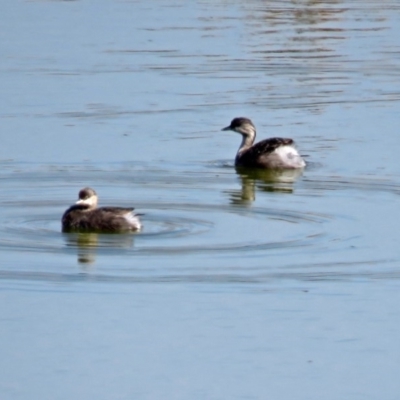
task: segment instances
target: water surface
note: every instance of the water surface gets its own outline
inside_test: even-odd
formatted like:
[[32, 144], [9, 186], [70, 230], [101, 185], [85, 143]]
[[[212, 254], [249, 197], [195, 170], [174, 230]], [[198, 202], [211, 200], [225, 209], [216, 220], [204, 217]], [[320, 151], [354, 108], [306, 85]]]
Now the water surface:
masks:
[[[0, 227], [1, 365], [0, 392], [5, 399], [53, 398], [238, 399], [280, 398], [285, 399], [396, 399], [400, 390], [396, 373], [399, 356], [399, 226], [397, 222], [400, 169], [397, 158], [397, 117], [399, 109], [400, 45], [398, 2], [288, 1], [150, 2], [137, 1], [87, 3], [80, 1], [19, 1], [2, 5], [1, 21], [0, 134]], [[235, 170], [233, 160], [241, 138], [222, 129], [236, 116], [249, 116], [257, 126], [258, 138], [277, 136], [293, 137], [309, 165], [298, 173], [274, 173]], [[133, 235], [61, 234], [60, 217], [84, 185], [96, 188], [102, 205], [134, 206], [143, 216], [144, 231]]]

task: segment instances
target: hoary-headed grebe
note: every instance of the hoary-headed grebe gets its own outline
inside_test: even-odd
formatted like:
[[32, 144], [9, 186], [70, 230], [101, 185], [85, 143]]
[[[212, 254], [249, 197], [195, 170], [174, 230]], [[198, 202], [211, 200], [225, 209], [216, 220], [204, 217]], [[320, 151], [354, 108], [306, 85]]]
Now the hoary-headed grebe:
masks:
[[137, 214], [133, 212], [134, 208], [110, 207], [101, 207], [97, 208], [98, 198], [96, 192], [91, 188], [87, 187], [79, 191], [79, 200], [66, 211], [62, 218], [62, 232], [100, 232], [109, 233], [122, 232], [139, 231], [142, 226]]
[[294, 146], [294, 141], [289, 138], [270, 138], [259, 142], [253, 145], [256, 135], [256, 128], [250, 119], [242, 117], [232, 119], [230, 125], [222, 129], [224, 131], [230, 130], [242, 134], [242, 141], [237, 153], [235, 160], [235, 166], [240, 167], [253, 167], [273, 169], [291, 169], [304, 168], [306, 164]]

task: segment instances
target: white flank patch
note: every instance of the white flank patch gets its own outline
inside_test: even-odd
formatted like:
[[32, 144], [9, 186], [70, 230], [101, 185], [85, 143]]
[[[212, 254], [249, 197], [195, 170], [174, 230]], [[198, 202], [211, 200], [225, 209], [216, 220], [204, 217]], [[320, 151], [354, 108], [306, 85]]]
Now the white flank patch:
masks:
[[137, 230], [140, 230], [142, 226], [138, 217], [132, 212], [129, 212], [123, 215], [126, 220], [132, 227], [133, 228]]
[[294, 168], [301, 168], [305, 167], [306, 163], [305, 162], [301, 157], [298, 152], [294, 147], [287, 145], [283, 146], [281, 146], [277, 148], [274, 152], [278, 155], [285, 164]]

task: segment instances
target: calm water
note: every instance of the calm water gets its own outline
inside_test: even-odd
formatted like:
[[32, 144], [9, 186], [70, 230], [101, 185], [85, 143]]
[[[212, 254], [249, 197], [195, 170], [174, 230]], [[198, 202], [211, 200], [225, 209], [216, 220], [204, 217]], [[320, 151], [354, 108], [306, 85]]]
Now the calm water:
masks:
[[[196, 1], [131, 1], [13, 1], [0, 5], [0, 102], [0, 262], [0, 394], [2, 399], [255, 399], [397, 399], [400, 391], [397, 375], [400, 358], [400, 266], [398, 210], [400, 187], [400, 166], [398, 162], [398, 118], [400, 106], [400, 4], [396, 1]], [[232, 163], [241, 138], [231, 132], [220, 132], [236, 116], [249, 116], [257, 126], [259, 139], [271, 136], [293, 137], [309, 165], [303, 173], [236, 172]], [[77, 235], [60, 233], [60, 217], [83, 186], [94, 186], [103, 205], [134, 206], [143, 216], [144, 231], [134, 235]]]

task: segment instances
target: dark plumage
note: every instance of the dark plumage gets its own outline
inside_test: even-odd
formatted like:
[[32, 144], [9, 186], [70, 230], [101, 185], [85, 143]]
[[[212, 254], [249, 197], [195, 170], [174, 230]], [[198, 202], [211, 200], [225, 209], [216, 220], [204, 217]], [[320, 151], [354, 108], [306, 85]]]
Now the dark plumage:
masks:
[[138, 215], [133, 213], [134, 208], [110, 207], [103, 207], [97, 208], [98, 197], [95, 191], [90, 188], [84, 188], [79, 193], [79, 200], [67, 210], [65, 212], [62, 218], [62, 232], [109, 232], [107, 233], [122, 232], [137, 231], [141, 229], [141, 224], [139, 220]]
[[306, 165], [304, 161], [298, 153], [294, 146], [294, 141], [289, 138], [272, 138], [261, 141], [253, 145], [256, 137], [256, 128], [250, 119], [242, 117], [232, 119], [230, 125], [222, 129], [224, 131], [230, 130], [242, 134], [242, 141], [237, 153], [235, 160], [235, 165], [245, 167], [255, 167], [277, 169], [287, 169], [302, 168]]

